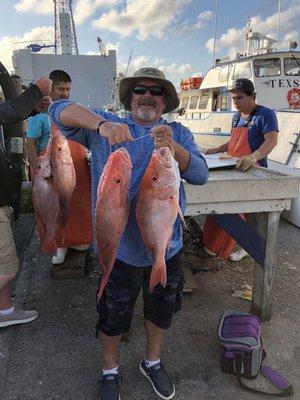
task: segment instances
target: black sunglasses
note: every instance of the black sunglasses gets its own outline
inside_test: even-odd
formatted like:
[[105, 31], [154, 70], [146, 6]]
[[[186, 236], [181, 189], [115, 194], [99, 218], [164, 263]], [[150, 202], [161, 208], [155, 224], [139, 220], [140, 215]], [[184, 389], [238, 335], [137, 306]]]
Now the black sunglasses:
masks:
[[148, 89], [152, 96], [163, 96], [165, 93], [164, 89], [162, 87], [156, 86], [155, 86], [136, 85], [132, 88], [132, 93], [140, 95], [144, 95], [147, 91]]

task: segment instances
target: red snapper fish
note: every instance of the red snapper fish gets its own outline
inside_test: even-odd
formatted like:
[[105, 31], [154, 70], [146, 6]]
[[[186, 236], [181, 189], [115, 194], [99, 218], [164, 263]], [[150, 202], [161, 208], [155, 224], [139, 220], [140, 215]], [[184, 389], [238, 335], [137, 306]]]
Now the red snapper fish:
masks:
[[53, 179], [58, 194], [60, 209], [59, 226], [63, 231], [65, 230], [67, 221], [69, 208], [72, 196], [76, 183], [76, 174], [67, 139], [57, 130], [54, 130], [51, 135], [51, 156], [50, 160]]
[[60, 211], [59, 200], [51, 175], [50, 159], [51, 143], [49, 141], [46, 153], [38, 158], [37, 168], [35, 169], [33, 179], [33, 187], [32, 194], [35, 211], [42, 227], [40, 249], [41, 253], [47, 252], [52, 253], [57, 250], [57, 246], [55, 238], [56, 229], [56, 225]]
[[179, 197], [180, 175], [178, 165], [167, 146], [153, 151], [151, 158], [140, 185], [136, 209], [136, 216], [142, 238], [148, 250], [153, 256], [153, 262], [150, 280], [150, 291], [152, 292], [155, 286], [159, 283], [165, 288], [167, 280], [165, 255], [171, 241], [173, 233], [173, 227], [178, 214], [183, 218], [179, 203]]
[[127, 224], [130, 208], [130, 201], [129, 192], [132, 167], [131, 159], [128, 151], [124, 148], [120, 148], [114, 152], [109, 156], [100, 179], [98, 187], [96, 207], [96, 239], [99, 255], [99, 261], [104, 273], [101, 280], [98, 296], [99, 300], [106, 285], [113, 267], [121, 238], [125, 230]]

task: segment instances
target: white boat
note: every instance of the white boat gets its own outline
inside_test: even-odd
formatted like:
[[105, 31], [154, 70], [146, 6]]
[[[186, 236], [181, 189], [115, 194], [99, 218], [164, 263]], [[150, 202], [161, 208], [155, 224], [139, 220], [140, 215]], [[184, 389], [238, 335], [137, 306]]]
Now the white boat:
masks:
[[[199, 147], [205, 148], [218, 146], [228, 141], [231, 129], [232, 117], [235, 111], [229, 90], [232, 85], [233, 81], [239, 78], [249, 78], [254, 84], [257, 95], [257, 103], [273, 109], [277, 115], [280, 131], [278, 144], [269, 156], [269, 167], [275, 170], [300, 177], [300, 52], [295, 50], [298, 45], [294, 42], [290, 42], [290, 49], [286, 51], [275, 51], [274, 46], [277, 41], [253, 31], [248, 23], [245, 39], [244, 54], [237, 54], [233, 60], [219, 60], [201, 79], [189, 78], [181, 81], [181, 89], [179, 93], [180, 103], [178, 111], [170, 115], [170, 119], [176, 120], [189, 128], [194, 134]], [[286, 212], [284, 216], [300, 228], [300, 192], [299, 197], [294, 201], [290, 212]]]

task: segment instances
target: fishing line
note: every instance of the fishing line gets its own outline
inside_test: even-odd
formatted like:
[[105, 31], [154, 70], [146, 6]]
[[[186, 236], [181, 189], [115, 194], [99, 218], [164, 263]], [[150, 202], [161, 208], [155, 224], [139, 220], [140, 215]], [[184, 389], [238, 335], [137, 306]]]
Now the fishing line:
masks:
[[[125, 142], [129, 144], [130, 143], [134, 142], [138, 140], [143, 139], [150, 136], [152, 134], [147, 134], [143, 136], [142, 136], [132, 140], [133, 141]], [[110, 155], [112, 151], [112, 146], [110, 146]]]
[[142, 139], [151, 135], [152, 134], [147, 134], [145, 135], [140, 137], [132, 140], [131, 142], [134, 142], [138, 140]]

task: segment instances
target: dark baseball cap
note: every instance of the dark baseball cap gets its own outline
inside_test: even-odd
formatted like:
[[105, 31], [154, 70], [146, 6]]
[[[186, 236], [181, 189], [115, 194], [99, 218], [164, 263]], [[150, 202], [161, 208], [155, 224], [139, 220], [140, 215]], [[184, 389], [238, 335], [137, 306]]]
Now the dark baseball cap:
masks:
[[248, 94], [253, 94], [255, 93], [255, 89], [252, 81], [246, 78], [241, 78], [234, 81], [232, 87], [228, 90], [231, 92], [235, 91], [244, 92]]

